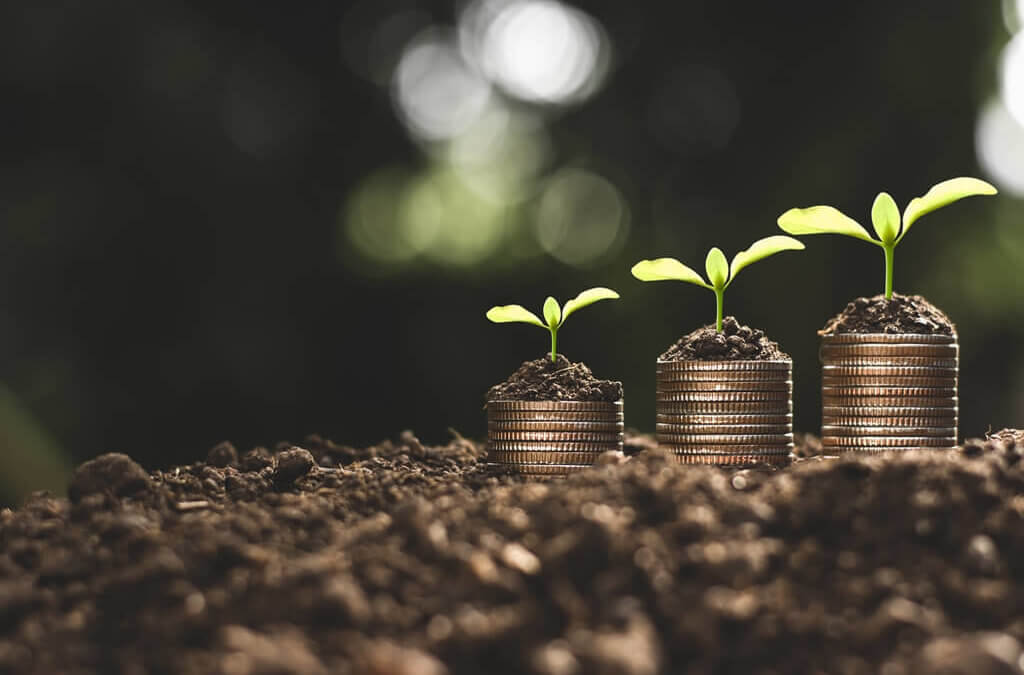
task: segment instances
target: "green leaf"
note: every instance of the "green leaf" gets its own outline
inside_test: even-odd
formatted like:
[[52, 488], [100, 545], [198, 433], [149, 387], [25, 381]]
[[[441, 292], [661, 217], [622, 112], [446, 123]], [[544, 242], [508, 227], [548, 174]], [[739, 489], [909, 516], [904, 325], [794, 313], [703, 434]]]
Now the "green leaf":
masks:
[[978, 195], [992, 195], [997, 193], [996, 188], [987, 182], [978, 179], [967, 177], [959, 177], [944, 181], [932, 187], [924, 196], [912, 199], [905, 210], [903, 217], [903, 237], [918, 218], [930, 212], [966, 197]]
[[691, 283], [707, 288], [711, 288], [697, 272], [673, 258], [660, 258], [658, 259], [640, 261], [632, 267], [631, 272], [634, 277], [642, 281], [652, 281], [675, 280]]
[[861, 225], [838, 210], [829, 206], [815, 206], [803, 209], [794, 208], [787, 211], [778, 218], [777, 223], [782, 230], [792, 235], [835, 233], [858, 238], [873, 243], [878, 244]]
[[566, 302], [562, 312], [561, 323], [564, 323], [568, 316], [577, 310], [599, 301], [609, 299], [617, 299], [620, 297], [618, 293], [611, 289], [603, 287], [596, 287], [581, 292], [574, 298]]
[[719, 289], [725, 287], [729, 274], [729, 266], [726, 258], [723, 252], [717, 247], [713, 247], [709, 252], [706, 258], [706, 263], [705, 267], [707, 276], [713, 288]]
[[560, 325], [561, 317], [561, 310], [559, 304], [555, 298], [549, 296], [546, 300], [543, 306], [543, 314], [549, 328], [554, 328]]
[[533, 324], [541, 327], [548, 328], [536, 315], [520, 305], [493, 306], [486, 314], [486, 318], [495, 323], [518, 322]]
[[786, 250], [802, 250], [806, 246], [801, 242], [791, 237], [780, 235], [774, 235], [756, 241], [747, 249], [736, 254], [731, 262], [729, 283], [731, 284], [741, 270], [747, 266], [762, 259]]
[[900, 216], [898, 208], [892, 197], [887, 192], [879, 192], [873, 204], [871, 214], [874, 230], [883, 243], [888, 244], [896, 240], [900, 232]]

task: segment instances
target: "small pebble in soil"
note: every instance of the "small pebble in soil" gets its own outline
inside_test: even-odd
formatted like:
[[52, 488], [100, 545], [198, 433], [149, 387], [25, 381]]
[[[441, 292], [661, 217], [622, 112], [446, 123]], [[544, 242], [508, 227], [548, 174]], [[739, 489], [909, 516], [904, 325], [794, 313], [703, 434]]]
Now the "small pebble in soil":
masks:
[[68, 489], [69, 498], [76, 502], [88, 495], [99, 493], [109, 493], [118, 496], [127, 496], [135, 494], [148, 488], [150, 484], [149, 474], [127, 455], [120, 453], [108, 453], [82, 464], [75, 472]]
[[211, 448], [207, 455], [207, 464], [216, 467], [223, 468], [229, 466], [235, 466], [238, 462], [238, 454], [236, 449], [229, 441], [224, 441]]
[[290, 485], [310, 471], [315, 463], [312, 455], [308, 450], [297, 447], [293, 447], [277, 454], [277, 464], [273, 476], [275, 484], [282, 486]]

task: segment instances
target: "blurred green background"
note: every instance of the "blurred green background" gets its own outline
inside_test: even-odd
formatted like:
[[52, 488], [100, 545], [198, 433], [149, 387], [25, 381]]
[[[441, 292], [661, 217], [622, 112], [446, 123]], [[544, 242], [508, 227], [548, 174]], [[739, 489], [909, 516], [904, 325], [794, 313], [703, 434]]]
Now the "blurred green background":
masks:
[[[413, 428], [427, 442], [445, 441], [449, 427], [480, 437], [484, 390], [547, 349], [545, 334], [531, 327], [490, 325], [482, 315], [492, 304], [522, 303], [536, 310], [549, 292], [563, 300], [592, 285], [611, 285], [624, 298], [579, 315], [559, 336], [565, 354], [626, 385], [628, 425], [653, 428], [653, 360], [677, 337], [714, 318], [712, 294], [681, 284], [640, 284], [627, 271], [636, 259], [671, 255], [698, 267], [712, 244], [731, 254], [775, 230], [775, 217], [792, 206], [830, 203], [866, 224], [874, 194], [887, 189], [901, 206], [937, 181], [957, 175], [983, 176], [1001, 188], [1000, 197], [969, 200], [928, 216], [896, 253], [896, 290], [923, 293], [957, 322], [961, 338], [962, 434], [1024, 424], [1024, 61], [1023, 2], [924, 0], [630, 3], [596, 0], [578, 6], [547, 0], [221, 2], [35, 0], [0, 4], [0, 504], [38, 488], [62, 489], [70, 465], [103, 451], [126, 451], [151, 468], [190, 461], [224, 438], [244, 448], [316, 432], [358, 446]], [[881, 252], [848, 238], [814, 237], [805, 252], [785, 254], [750, 269], [726, 297], [726, 312], [767, 331], [795, 358], [796, 429], [813, 430], [819, 425], [817, 329], [852, 298], [882, 291]]]

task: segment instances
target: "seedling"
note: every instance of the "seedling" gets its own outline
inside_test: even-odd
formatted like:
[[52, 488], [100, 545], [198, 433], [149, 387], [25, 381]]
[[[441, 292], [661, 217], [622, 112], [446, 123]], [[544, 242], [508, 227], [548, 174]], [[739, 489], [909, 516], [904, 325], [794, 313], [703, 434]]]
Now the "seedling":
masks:
[[543, 306], [544, 322], [536, 315], [520, 305], [493, 306], [485, 315], [489, 320], [496, 323], [518, 322], [532, 324], [549, 330], [551, 337], [551, 361], [556, 362], [557, 336], [558, 331], [572, 313], [586, 306], [602, 300], [620, 298], [619, 294], [609, 288], [595, 287], [584, 291], [561, 306], [555, 298], [548, 296]]
[[885, 298], [892, 299], [893, 289], [894, 250], [906, 235], [913, 223], [923, 215], [966, 197], [977, 195], [992, 195], [997, 193], [997, 189], [985, 181], [968, 177], [959, 177], [944, 181], [934, 186], [923, 196], [912, 199], [904, 211], [901, 219], [896, 203], [887, 192], [879, 193], [872, 206], [871, 217], [877, 240], [871, 237], [864, 227], [838, 210], [830, 206], [815, 206], [803, 209], [793, 208], [781, 215], [777, 222], [782, 230], [793, 235], [828, 233], [842, 234], [864, 240], [881, 247], [885, 257]]
[[804, 244], [797, 240], [787, 236], [775, 235], [758, 240], [747, 249], [736, 254], [730, 266], [724, 254], [718, 247], [713, 247], [707, 255], [705, 265], [708, 282], [704, 280], [697, 272], [673, 258], [661, 258], [653, 260], [643, 260], [634, 265], [631, 270], [633, 276], [642, 281], [655, 281], [674, 280], [688, 282], [712, 290], [716, 298], [716, 330], [722, 332], [723, 305], [724, 291], [734, 280], [741, 270], [752, 263], [785, 250], [800, 250], [805, 248]]

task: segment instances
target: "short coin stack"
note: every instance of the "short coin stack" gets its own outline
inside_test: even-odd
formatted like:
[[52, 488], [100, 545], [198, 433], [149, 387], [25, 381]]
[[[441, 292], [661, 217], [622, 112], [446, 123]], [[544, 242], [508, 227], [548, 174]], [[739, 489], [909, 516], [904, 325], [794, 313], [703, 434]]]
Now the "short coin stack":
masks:
[[958, 404], [958, 343], [955, 335], [879, 334], [840, 333], [822, 336], [821, 358], [823, 365], [822, 398], [822, 443], [826, 453], [903, 451], [917, 448], [936, 449], [953, 449], [957, 444]]
[[622, 451], [623, 435], [623, 404], [621, 400], [616, 402], [562, 401], [509, 401], [489, 401], [487, 407], [488, 429], [488, 462], [512, 468], [523, 475], [544, 476], [565, 475], [592, 465], [601, 453], [611, 450]]
[[689, 360], [659, 361], [656, 376], [656, 429], [659, 446], [673, 453], [679, 462], [693, 464], [744, 465], [788, 463], [793, 446], [792, 421], [792, 362], [788, 360], [747, 360], [725, 361]]

